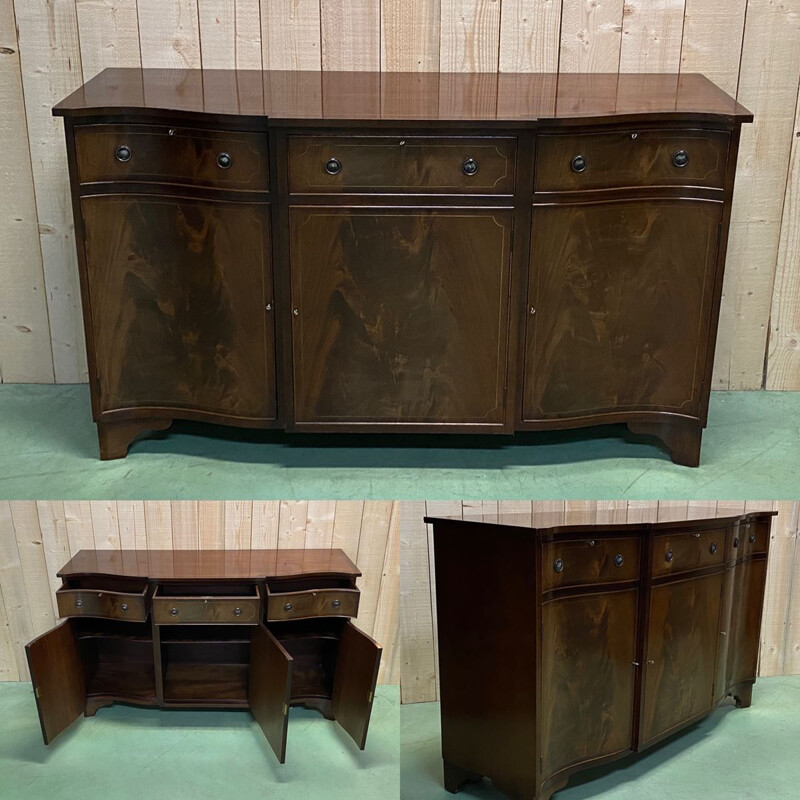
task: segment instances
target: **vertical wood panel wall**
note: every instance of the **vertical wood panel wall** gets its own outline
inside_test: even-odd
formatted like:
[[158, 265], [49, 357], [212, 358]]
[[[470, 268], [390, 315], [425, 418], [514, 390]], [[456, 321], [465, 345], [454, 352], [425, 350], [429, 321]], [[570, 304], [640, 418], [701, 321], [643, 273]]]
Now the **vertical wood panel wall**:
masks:
[[601, 511], [605, 521], [623, 522], [656, 522], [667, 510], [671, 518], [717, 517], [764, 509], [776, 509], [780, 513], [773, 521], [762, 626], [759, 673], [763, 676], [800, 674], [800, 502], [641, 502], [637, 501], [603, 502], [456, 502], [405, 502], [401, 504], [400, 537], [401, 580], [400, 593], [400, 618], [401, 698], [404, 703], [431, 701], [438, 699], [437, 637], [432, 532], [422, 521], [426, 514], [443, 516], [523, 514], [535, 524], [537, 513], [561, 514], [563, 524], [591, 523]]
[[211, 68], [416, 71], [702, 71], [755, 112], [755, 125], [744, 126], [713, 387], [724, 389], [800, 389], [800, 0], [344, 0], [0, 0], [0, 98], [4, 111], [0, 124], [0, 168], [5, 190], [0, 221], [0, 382], [81, 382], [87, 379], [62, 122], [50, 116], [51, 105], [106, 66]]
[[320, 501], [298, 502], [276, 501], [126, 501], [0, 502], [0, 681], [30, 680], [23, 645], [56, 624], [57, 610], [54, 593], [61, 584], [55, 573], [80, 549], [236, 549], [342, 548], [364, 573], [357, 581], [362, 595], [356, 625], [384, 645], [379, 682], [399, 684], [398, 621], [400, 503], [377, 501]]

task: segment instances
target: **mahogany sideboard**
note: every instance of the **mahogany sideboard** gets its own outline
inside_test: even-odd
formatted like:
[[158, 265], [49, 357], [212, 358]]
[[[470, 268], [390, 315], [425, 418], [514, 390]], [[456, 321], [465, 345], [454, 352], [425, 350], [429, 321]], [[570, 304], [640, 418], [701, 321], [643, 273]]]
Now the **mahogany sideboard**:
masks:
[[761, 620], [772, 511], [734, 517], [646, 524], [559, 525], [507, 515], [499, 522], [426, 517], [433, 524], [444, 781], [446, 789], [454, 793], [467, 781], [488, 776], [497, 788], [514, 800], [545, 800], [566, 784], [571, 774], [642, 750], [708, 714], [729, 695], [741, 707], [749, 707], [757, 670]]
[[249, 708], [281, 763], [285, 761], [289, 707], [299, 705], [317, 709], [329, 719], [336, 719], [362, 750], [365, 746], [382, 647], [352, 624], [359, 606], [358, 569], [340, 549], [227, 551], [79, 551], [58, 574], [64, 582], [56, 594], [59, 615], [67, 619], [25, 646], [45, 745], [81, 715], [93, 716], [99, 708], [118, 702], [166, 708]]
[[93, 407], [102, 458], [123, 457], [140, 431], [167, 428], [175, 418], [303, 432], [446, 432], [510, 434], [514, 432], [624, 422], [632, 432], [660, 437], [677, 463], [697, 466], [707, 413], [740, 128], [752, 114], [701, 75], [412, 74], [106, 69], [56, 106], [53, 114], [64, 116]]

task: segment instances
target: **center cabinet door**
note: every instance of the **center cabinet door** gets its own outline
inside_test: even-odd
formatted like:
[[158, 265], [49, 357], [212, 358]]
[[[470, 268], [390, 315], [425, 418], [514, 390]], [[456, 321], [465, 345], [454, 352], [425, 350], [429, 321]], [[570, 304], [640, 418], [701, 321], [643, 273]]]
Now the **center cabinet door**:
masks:
[[423, 429], [456, 424], [501, 432], [507, 430], [506, 387], [512, 210], [495, 208], [398, 208], [295, 206], [290, 211], [294, 373], [294, 426], [311, 430], [326, 426], [401, 423]]
[[252, 627], [248, 695], [248, 701], [251, 712], [261, 728], [280, 763], [285, 763], [286, 743], [288, 724], [288, 714], [291, 695], [291, 682], [292, 658], [264, 624], [260, 623], [258, 627]]
[[556, 599], [543, 603], [542, 695], [543, 713], [541, 726], [544, 779], [566, 767], [632, 750], [639, 590], [629, 589]]
[[81, 204], [86, 236], [85, 255], [90, 289], [91, 321], [102, 411], [143, 406], [187, 409], [221, 417], [228, 423], [261, 423], [276, 417], [274, 319], [265, 304], [272, 302], [272, 281], [269, 204], [261, 202], [231, 202], [156, 195], [107, 195], [82, 198]]
[[705, 368], [722, 207], [722, 203], [674, 198], [539, 206], [534, 207], [528, 296], [530, 312], [527, 318], [522, 419], [530, 421], [561, 417], [573, 418], [634, 410], [663, 410], [699, 417], [702, 380]]
[[702, 577], [697, 577], [659, 585], [651, 588], [649, 624], [644, 671], [644, 697], [641, 723], [640, 746], [644, 747], [668, 734], [690, 720], [701, 716], [712, 708], [718, 633], [724, 576], [722, 572]]

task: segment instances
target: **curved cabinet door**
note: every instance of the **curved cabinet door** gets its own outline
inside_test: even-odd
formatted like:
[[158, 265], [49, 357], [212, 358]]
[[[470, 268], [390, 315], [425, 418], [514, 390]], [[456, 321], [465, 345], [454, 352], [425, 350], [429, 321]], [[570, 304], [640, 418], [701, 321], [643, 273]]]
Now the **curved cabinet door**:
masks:
[[735, 566], [733, 576], [733, 597], [727, 656], [727, 688], [756, 678], [758, 660], [760, 625], [766, 576], [766, 559], [747, 559]]
[[298, 206], [290, 211], [294, 376], [294, 426], [309, 430], [340, 425], [405, 424], [428, 429], [436, 425], [463, 424], [501, 432], [506, 429], [505, 382], [508, 337], [509, 271], [512, 210], [476, 208], [404, 209]]
[[640, 746], [645, 747], [712, 709], [718, 633], [724, 574], [720, 573], [681, 580], [656, 586], [651, 589], [644, 680], [644, 696], [640, 727]]
[[268, 203], [201, 200], [182, 197], [139, 195], [86, 196], [81, 202], [85, 231], [85, 250], [101, 411], [137, 407], [173, 408], [204, 412], [229, 423], [270, 420], [276, 416], [273, 315], [264, 308], [272, 293], [269, 209]]
[[528, 297], [533, 313], [527, 314], [523, 401], [523, 420], [587, 417], [625, 411], [668, 411], [700, 417], [701, 385], [705, 368], [722, 203], [680, 199], [644, 199], [633, 202], [611, 201], [534, 207]]
[[637, 618], [639, 591], [631, 589], [552, 600], [543, 604], [542, 697], [543, 715], [541, 725], [543, 775], [545, 779], [563, 768], [630, 750], [632, 746], [633, 729]]

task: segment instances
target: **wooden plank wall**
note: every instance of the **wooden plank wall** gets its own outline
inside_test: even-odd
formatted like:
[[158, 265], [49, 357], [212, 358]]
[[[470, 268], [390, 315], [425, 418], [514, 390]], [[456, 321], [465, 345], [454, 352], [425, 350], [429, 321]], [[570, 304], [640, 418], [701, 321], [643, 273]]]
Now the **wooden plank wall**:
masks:
[[0, 96], [4, 111], [0, 126], [0, 170], [6, 190], [0, 225], [0, 382], [78, 382], [87, 380], [61, 120], [50, 117], [51, 105], [106, 66], [394, 70], [563, 71], [703, 71], [755, 112], [755, 125], [744, 127], [714, 383], [717, 389], [800, 389], [800, 106], [800, 0], [383, 0], [0, 0]]
[[433, 701], [438, 698], [435, 593], [432, 532], [422, 521], [425, 514], [454, 516], [483, 514], [523, 514], [534, 522], [538, 513], [559, 513], [564, 523], [588, 523], [596, 519], [598, 512], [602, 512], [604, 519], [619, 522], [657, 521], [665, 513], [688, 519], [713, 516], [723, 516], [761, 509], [776, 509], [780, 512], [773, 522], [762, 629], [759, 674], [763, 676], [800, 674], [800, 502], [649, 502], [645, 501], [593, 502], [405, 502], [401, 504], [400, 537], [401, 580], [400, 589], [400, 616], [401, 698], [403, 703]]
[[55, 574], [79, 549], [199, 549], [342, 548], [364, 573], [358, 582], [362, 594], [356, 625], [384, 645], [379, 682], [399, 684], [398, 621], [400, 503], [377, 501], [241, 501], [126, 501], [36, 502], [0, 501], [0, 680], [30, 680], [23, 645], [54, 626], [58, 614], [54, 594], [60, 583]]

